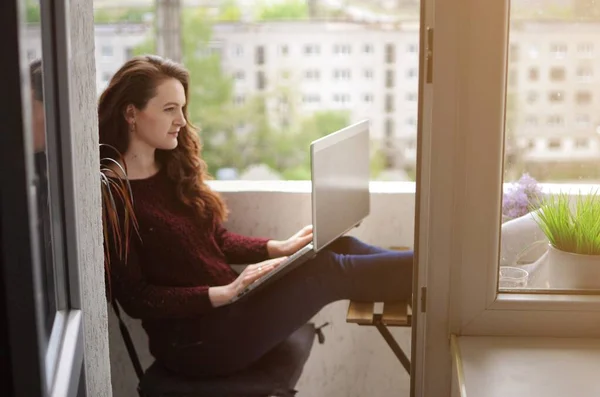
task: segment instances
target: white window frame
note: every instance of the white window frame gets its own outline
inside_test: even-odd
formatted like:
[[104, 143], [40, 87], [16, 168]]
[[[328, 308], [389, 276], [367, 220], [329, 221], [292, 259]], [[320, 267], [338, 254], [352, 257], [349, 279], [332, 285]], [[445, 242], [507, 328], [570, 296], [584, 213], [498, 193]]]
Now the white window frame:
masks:
[[[587, 295], [511, 294], [497, 292], [501, 221], [501, 195], [503, 171], [504, 117], [507, 78], [508, 22], [508, 0], [488, 1], [462, 0], [439, 2], [425, 0], [423, 26], [434, 27], [433, 84], [421, 84], [421, 100], [417, 187], [417, 229], [415, 233], [418, 269], [418, 282], [415, 286], [415, 312], [418, 328], [412, 331], [417, 340], [414, 344], [413, 395], [432, 397], [449, 395], [452, 375], [449, 334], [483, 336], [502, 335], [568, 337], [600, 337], [600, 296]], [[421, 77], [427, 71], [421, 67]]]
[[[431, 164], [432, 178], [441, 178], [451, 172], [445, 195], [453, 204], [451, 208], [440, 204], [439, 211], [452, 209], [443, 215], [448, 223], [444, 227], [451, 232], [445, 238], [453, 242], [450, 255], [439, 263], [430, 263], [432, 267], [445, 266], [450, 268], [451, 331], [463, 335], [526, 335], [549, 336], [600, 336], [600, 296], [586, 295], [522, 294], [498, 293], [496, 289], [500, 246], [504, 114], [507, 73], [508, 26], [508, 1], [482, 2], [463, 0], [464, 8], [463, 13], [454, 13], [462, 28], [457, 33], [458, 50], [456, 54], [436, 51], [437, 60], [446, 65], [460, 60], [460, 67], [455, 72], [458, 78], [455, 85], [446, 82], [447, 90], [439, 88], [440, 101], [434, 92], [433, 130], [445, 130], [454, 136], [453, 143], [438, 148], [437, 160]], [[437, 108], [451, 111], [454, 119], [449, 131], [447, 122], [435, 112], [435, 103], [441, 103]], [[436, 38], [436, 49], [442, 48], [456, 38], [440, 33]], [[445, 104], [443, 99], [451, 95], [457, 100]], [[573, 328], [573, 324], [586, 325]]]

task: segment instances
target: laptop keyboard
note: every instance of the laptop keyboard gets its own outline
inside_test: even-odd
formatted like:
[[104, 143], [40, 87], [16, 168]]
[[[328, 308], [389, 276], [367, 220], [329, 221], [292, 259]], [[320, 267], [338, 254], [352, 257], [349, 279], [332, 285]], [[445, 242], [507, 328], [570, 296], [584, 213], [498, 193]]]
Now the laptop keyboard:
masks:
[[285, 266], [289, 263], [293, 261], [297, 258], [303, 255], [307, 252], [312, 250], [314, 245], [310, 244], [306, 246], [305, 246], [290, 256], [277, 267], [280, 267]]
[[313, 244], [308, 244], [290, 256], [284, 261], [279, 264], [275, 269], [264, 276], [256, 280], [250, 284], [243, 290], [238, 294], [238, 297], [242, 296], [246, 293], [258, 282], [262, 282], [266, 280], [276, 274], [280, 270], [298, 258], [313, 250]]

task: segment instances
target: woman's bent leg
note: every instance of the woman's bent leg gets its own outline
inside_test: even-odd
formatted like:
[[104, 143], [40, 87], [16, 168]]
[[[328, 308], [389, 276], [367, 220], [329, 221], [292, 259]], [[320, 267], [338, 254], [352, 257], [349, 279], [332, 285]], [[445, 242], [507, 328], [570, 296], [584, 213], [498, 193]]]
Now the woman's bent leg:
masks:
[[394, 251], [367, 244], [355, 237], [349, 236], [342, 236], [330, 244], [326, 249], [339, 254], [347, 254], [362, 255], [382, 253], [389, 253]]
[[172, 356], [166, 363], [171, 368], [190, 375], [213, 375], [230, 373], [246, 367], [283, 341], [297, 329], [307, 322], [327, 304], [342, 299], [373, 301], [401, 300], [410, 298], [412, 282], [412, 252], [400, 252], [388, 251], [372, 254], [339, 254], [325, 249], [311, 260], [247, 298], [230, 305], [218, 308], [198, 321], [191, 332], [179, 339]]

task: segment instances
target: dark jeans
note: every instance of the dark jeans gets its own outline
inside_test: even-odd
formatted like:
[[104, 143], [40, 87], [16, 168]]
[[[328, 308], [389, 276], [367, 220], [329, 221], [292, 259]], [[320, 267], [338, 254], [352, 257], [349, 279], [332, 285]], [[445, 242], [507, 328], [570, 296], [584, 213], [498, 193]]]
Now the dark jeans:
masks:
[[315, 258], [297, 268], [275, 282], [245, 299], [216, 309], [202, 318], [193, 339], [176, 348], [177, 352], [165, 364], [175, 370], [191, 376], [227, 374], [248, 366], [285, 339], [301, 326], [306, 323], [327, 304], [344, 299], [363, 301], [383, 301], [406, 300], [411, 299], [413, 251], [391, 251], [368, 245], [353, 237], [342, 237], [317, 254]]

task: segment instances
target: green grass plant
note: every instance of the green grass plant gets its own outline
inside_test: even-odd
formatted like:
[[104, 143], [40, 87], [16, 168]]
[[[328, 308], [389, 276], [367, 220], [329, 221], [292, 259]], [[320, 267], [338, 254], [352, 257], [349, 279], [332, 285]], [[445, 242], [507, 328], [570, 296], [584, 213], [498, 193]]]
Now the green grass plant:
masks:
[[550, 195], [542, 199], [541, 210], [536, 218], [538, 224], [554, 248], [566, 252], [587, 255], [600, 255], [600, 197], [596, 191], [589, 194], [579, 194], [573, 199], [566, 193]]

